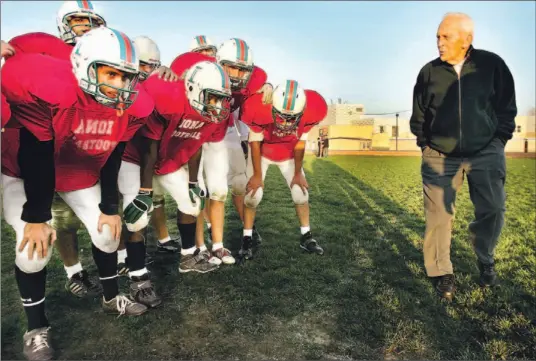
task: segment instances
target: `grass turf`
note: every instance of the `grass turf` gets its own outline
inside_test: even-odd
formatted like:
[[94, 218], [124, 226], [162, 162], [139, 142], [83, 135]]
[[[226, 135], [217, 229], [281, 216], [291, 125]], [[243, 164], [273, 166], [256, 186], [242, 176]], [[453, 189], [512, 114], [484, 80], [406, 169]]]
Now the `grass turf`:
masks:
[[[279, 171], [272, 165], [266, 178], [264, 197], [259, 209], [257, 225], [264, 241], [257, 258], [243, 266], [223, 266], [214, 273], [178, 275], [178, 257], [157, 255], [153, 271], [154, 282], [163, 298], [163, 306], [135, 319], [103, 315], [98, 299], [75, 299], [64, 290], [65, 274], [56, 252], [48, 268], [47, 311], [53, 327], [52, 342], [60, 359], [368, 359], [536, 359], [536, 349], [536, 220], [535, 159], [508, 159], [506, 224], [496, 253], [497, 267], [502, 283], [500, 288], [485, 291], [476, 285], [478, 273], [467, 230], [473, 211], [465, 184], [459, 195], [453, 235], [452, 258], [457, 276], [456, 299], [450, 304], [439, 300], [425, 274], [422, 263], [422, 237], [424, 226], [419, 157], [384, 157], [334, 156], [327, 159], [307, 158], [305, 168], [310, 188], [312, 232], [326, 250], [324, 256], [307, 255], [299, 247], [299, 227], [289, 192]], [[26, 323], [13, 273], [14, 242], [12, 229], [2, 221], [2, 304], [2, 359], [20, 359]], [[228, 247], [234, 250], [240, 247], [241, 231], [237, 215], [228, 201], [225, 237]], [[96, 274], [87, 233], [83, 229], [79, 233], [82, 261], [92, 274]], [[171, 234], [177, 233], [174, 221], [175, 205], [169, 200], [166, 206]]]

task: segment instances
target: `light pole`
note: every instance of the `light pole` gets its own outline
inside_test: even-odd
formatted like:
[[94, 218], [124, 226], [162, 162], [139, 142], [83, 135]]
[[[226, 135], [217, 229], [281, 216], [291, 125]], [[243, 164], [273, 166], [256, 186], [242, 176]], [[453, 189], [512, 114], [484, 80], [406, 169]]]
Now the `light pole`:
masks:
[[398, 135], [399, 131], [398, 124], [399, 113], [396, 113], [396, 151], [398, 151]]

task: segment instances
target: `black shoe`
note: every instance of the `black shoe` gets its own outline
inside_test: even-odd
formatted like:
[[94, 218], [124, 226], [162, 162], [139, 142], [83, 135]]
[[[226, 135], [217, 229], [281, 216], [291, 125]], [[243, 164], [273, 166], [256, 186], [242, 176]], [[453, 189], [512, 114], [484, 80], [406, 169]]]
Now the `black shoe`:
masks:
[[489, 287], [497, 285], [498, 281], [497, 276], [494, 265], [494, 263], [489, 264], [485, 264], [479, 261], [478, 260], [478, 265], [480, 272], [480, 277], [479, 282], [482, 287]]
[[262, 238], [257, 230], [255, 225], [254, 224], [252, 231], [252, 237], [254, 245], [257, 246], [262, 242]]
[[160, 243], [160, 241], [157, 241], [157, 250], [158, 252], [167, 253], [174, 253], [178, 252], [181, 248], [180, 238], [175, 238], [177, 239], [172, 239], [164, 243]]
[[312, 233], [310, 231], [305, 234], [301, 236], [300, 245], [301, 248], [311, 253], [315, 253], [321, 255], [325, 252], [324, 251], [323, 249], [320, 245], [319, 246], [317, 241], [313, 239]]
[[134, 301], [149, 307], [153, 308], [159, 306], [162, 302], [161, 297], [157, 295], [147, 273], [143, 275], [138, 277], [134, 276], [131, 277], [130, 292], [131, 297]]
[[436, 290], [441, 297], [446, 299], [450, 301], [453, 297], [455, 290], [454, 279], [454, 275], [452, 274], [446, 274], [448, 275], [444, 275], [437, 278]]
[[129, 269], [125, 259], [125, 262], [118, 263], [117, 268], [117, 272], [118, 276], [123, 277], [127, 277], [129, 272]]
[[248, 236], [244, 236], [242, 242], [242, 246], [238, 253], [237, 260], [237, 264], [241, 264], [246, 260], [252, 259], [253, 257], [253, 241], [252, 237]]
[[70, 292], [77, 297], [81, 298], [86, 297], [94, 297], [102, 293], [102, 287], [98, 279], [94, 277], [90, 277], [86, 270], [83, 270], [73, 275], [70, 279], [68, 279], [65, 285], [65, 289]]
[[155, 262], [154, 261], [153, 257], [151, 256], [147, 253], [146, 252], [145, 259], [145, 264], [146, 266], [151, 265], [151, 264]]

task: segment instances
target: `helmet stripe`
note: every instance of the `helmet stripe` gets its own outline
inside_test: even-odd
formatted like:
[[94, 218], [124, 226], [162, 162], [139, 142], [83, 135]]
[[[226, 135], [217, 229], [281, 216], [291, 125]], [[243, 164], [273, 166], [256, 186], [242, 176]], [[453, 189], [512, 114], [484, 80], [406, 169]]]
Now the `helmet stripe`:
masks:
[[125, 34], [114, 29], [109, 29], [115, 34], [117, 39], [118, 39], [120, 47], [120, 56], [121, 60], [131, 63], [135, 62], [133, 51], [134, 47], [130, 40]]
[[222, 77], [222, 87], [225, 89], [230, 89], [229, 80], [225, 73], [223, 69], [219, 64], [215, 64], [220, 73]]
[[197, 36], [197, 40], [199, 46], [204, 45], [206, 44], [205, 37], [201, 35], [202, 36]]
[[296, 81], [292, 80], [287, 80], [285, 95], [284, 104], [283, 108], [287, 111], [291, 111], [294, 110], [295, 102], [295, 100], [297, 92], [298, 85]]
[[90, 1], [88, 0], [77, 0], [78, 7], [82, 9], [89, 10], [93, 10], [93, 7]]
[[237, 49], [237, 56], [236, 54], [237, 60], [238, 60], [242, 62], [247, 62], [248, 58], [248, 48], [247, 44], [243, 40], [235, 38], [235, 41]]

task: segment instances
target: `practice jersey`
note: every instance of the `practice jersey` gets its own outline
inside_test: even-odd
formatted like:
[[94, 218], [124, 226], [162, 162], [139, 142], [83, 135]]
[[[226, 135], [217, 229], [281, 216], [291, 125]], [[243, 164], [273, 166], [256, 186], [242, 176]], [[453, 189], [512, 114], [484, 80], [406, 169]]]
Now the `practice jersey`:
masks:
[[161, 175], [171, 173], [177, 170], [183, 165], [197, 152], [204, 142], [219, 142], [225, 137], [226, 121], [217, 124], [204, 118], [194, 109], [190, 105], [187, 98], [184, 82], [166, 82], [156, 77], [151, 77], [144, 82], [144, 87], [155, 103], [155, 110], [133, 140], [128, 145], [123, 157], [123, 161], [140, 164], [139, 143], [139, 136], [160, 141], [157, 162], [155, 168], [155, 175]]
[[154, 104], [149, 96], [138, 87], [139, 94], [134, 104], [119, 117], [116, 110], [105, 106], [95, 101], [93, 97], [81, 90], [73, 73], [71, 63], [40, 54], [22, 54], [7, 61], [2, 69], [2, 90], [12, 107], [12, 116], [42, 142], [54, 139], [55, 149], [56, 191], [65, 192], [88, 188], [96, 184], [100, 177], [100, 171], [119, 142], [128, 141], [154, 109]]
[[308, 133], [312, 128], [323, 120], [327, 114], [327, 104], [324, 98], [318, 92], [311, 90], [305, 90], [306, 100], [306, 107], [297, 127], [292, 132], [284, 132], [280, 130], [275, 126], [272, 111], [272, 105], [262, 103], [262, 94], [256, 94], [248, 98], [241, 109], [240, 119], [254, 132], [263, 134], [263, 140], [261, 150], [262, 156], [278, 162], [294, 158], [294, 148], [304, 133]]

